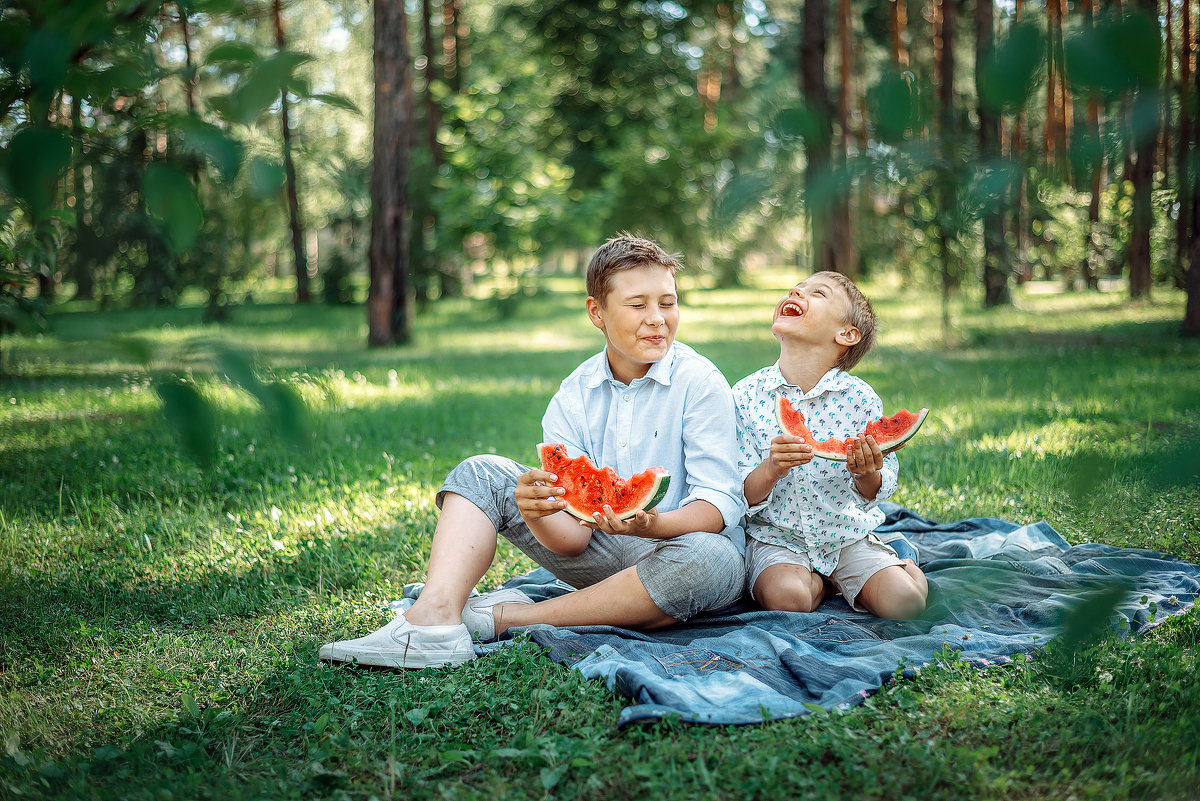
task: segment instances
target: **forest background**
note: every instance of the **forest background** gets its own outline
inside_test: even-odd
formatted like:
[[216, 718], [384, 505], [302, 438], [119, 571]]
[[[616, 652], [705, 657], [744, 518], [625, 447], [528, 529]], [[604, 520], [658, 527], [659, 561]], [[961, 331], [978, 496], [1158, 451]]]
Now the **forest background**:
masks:
[[207, 319], [225, 320], [269, 278], [285, 276], [295, 301], [367, 302], [371, 344], [406, 341], [415, 311], [444, 297], [482, 291], [504, 308], [536, 290], [539, 273], [578, 272], [591, 247], [621, 229], [652, 235], [725, 287], [758, 264], [785, 263], [862, 275], [892, 270], [951, 295], [981, 285], [986, 306], [1008, 304], [1013, 284], [1041, 278], [1092, 290], [1116, 277], [1138, 299], [1160, 283], [1188, 290], [1182, 331], [1200, 332], [1195, 4], [1186, 0], [1016, 0], [745, 1], [653, 2], [519, 0], [515, 2], [251, 0], [14, 0], [0, 14], [0, 315], [6, 328], [38, 329], [52, 304], [70, 298], [108, 308], [205, 302]]
[[[531, 459], [541, 411], [563, 375], [600, 345], [580, 312], [582, 263], [604, 238], [628, 228], [684, 254], [685, 337], [734, 381], [778, 355], [761, 314], [801, 274], [830, 266], [861, 278], [884, 321], [879, 349], [858, 368], [892, 407], [916, 402], [936, 410], [905, 457], [899, 502], [939, 521], [979, 515], [1049, 522], [1073, 543], [1100, 542], [1200, 561], [1196, 406], [1200, 356], [1200, 322], [1196, 2], [1185, 0], [680, 2], [389, 0], [0, 0], [0, 797], [131, 798], [761, 798], [1194, 798], [1200, 784], [1197, 613], [1172, 618], [1143, 638], [1062, 639], [1032, 659], [982, 672], [960, 660], [952, 642], [913, 678], [892, 682], [854, 708], [750, 727], [613, 726], [625, 699], [521, 644], [450, 671], [378, 672], [319, 665], [318, 646], [378, 627], [383, 606], [422, 576], [437, 515], [433, 492], [461, 457], [486, 450]], [[532, 567], [504, 542], [482, 590]]]

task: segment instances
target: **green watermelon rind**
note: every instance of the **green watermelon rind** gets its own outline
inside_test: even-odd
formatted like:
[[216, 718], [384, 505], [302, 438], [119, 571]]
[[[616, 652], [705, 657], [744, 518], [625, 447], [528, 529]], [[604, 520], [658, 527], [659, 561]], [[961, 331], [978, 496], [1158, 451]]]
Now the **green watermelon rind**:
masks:
[[[653, 510], [663, 499], [666, 495], [670, 484], [670, 475], [664, 471], [655, 475], [648, 498], [635, 507], [624, 512], [616, 515], [618, 520], [626, 520], [634, 517], [639, 510]], [[564, 511], [585, 522], [594, 523], [595, 519], [590, 515], [574, 506], [568, 501]], [[554, 447], [554, 443], [540, 443], [537, 447], [540, 465], [545, 463], [542, 457], [542, 449], [548, 447]], [[587, 459], [588, 464], [592, 464], [590, 459]]]
[[[807, 439], [813, 446], [814, 456], [833, 461], [845, 462], [844, 440], [834, 439], [819, 441], [809, 432], [807, 437], [797, 434], [792, 434]], [[885, 442], [876, 442], [885, 456], [900, 449], [916, 434], [923, 424], [929, 413], [929, 408], [923, 408], [916, 412], [917, 420], [899, 436]], [[786, 399], [780, 394], [776, 401], [776, 418], [782, 431], [790, 433], [784, 421], [783, 410], [783, 403]], [[822, 449], [821, 444], [835, 443], [842, 446], [842, 451]], [[907, 409], [901, 411], [907, 413]]]

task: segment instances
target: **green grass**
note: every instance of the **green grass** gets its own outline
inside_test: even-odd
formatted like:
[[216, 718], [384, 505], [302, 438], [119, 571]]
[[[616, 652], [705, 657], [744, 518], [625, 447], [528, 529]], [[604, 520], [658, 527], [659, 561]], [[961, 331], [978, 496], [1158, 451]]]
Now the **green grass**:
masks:
[[[1105, 640], [1070, 659], [1060, 654], [982, 672], [952, 661], [886, 688], [852, 710], [751, 727], [613, 726], [624, 700], [542, 657], [530, 643], [454, 669], [404, 673], [319, 666], [320, 643], [361, 634], [386, 619], [380, 608], [422, 575], [436, 512], [431, 498], [442, 476], [463, 456], [487, 450], [531, 461], [544, 405], [563, 376], [602, 342], [584, 317], [579, 282], [556, 278], [552, 292], [525, 302], [504, 320], [487, 301], [445, 300], [421, 316], [410, 348], [366, 350], [364, 310], [261, 304], [241, 307], [227, 327], [204, 327], [200, 309], [112, 313], [60, 310], [46, 336], [5, 339], [0, 403], [0, 798], [629, 798], [1200, 798], [1200, 615], [1192, 611], [1136, 641]], [[881, 347], [856, 370], [882, 394], [886, 410], [929, 405], [932, 419], [902, 456], [900, 501], [937, 520], [988, 514], [1024, 522], [1046, 519], [1069, 540], [1151, 548], [1200, 562], [1200, 344], [1176, 337], [1183, 296], [1161, 290], [1153, 303], [1130, 304], [1117, 294], [1019, 294], [1017, 308], [983, 313], [972, 298], [955, 306], [951, 342], [944, 342], [936, 297], [886, 280], [867, 286], [883, 324]], [[767, 328], [771, 305], [793, 276], [762, 274], [754, 287], [723, 292], [688, 286], [680, 337], [708, 354], [732, 381], [773, 360], [778, 352]], [[251, 348], [270, 373], [297, 386], [313, 410], [318, 432], [311, 453], [287, 448], [249, 397], [210, 377], [194, 346], [211, 338]], [[218, 410], [219, 468], [204, 474], [187, 459], [163, 422], [150, 381], [189, 368]], [[482, 590], [532, 566], [504, 543]], [[154, 359], [144, 366], [116, 343], [124, 336], [151, 342]]]

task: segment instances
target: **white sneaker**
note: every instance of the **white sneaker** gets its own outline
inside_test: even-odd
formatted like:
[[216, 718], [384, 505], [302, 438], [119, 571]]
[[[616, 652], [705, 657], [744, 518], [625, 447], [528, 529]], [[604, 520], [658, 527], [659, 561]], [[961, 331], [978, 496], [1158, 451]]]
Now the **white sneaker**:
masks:
[[361, 638], [331, 643], [321, 646], [319, 660], [333, 662], [357, 662], [364, 665], [416, 669], [450, 664], [455, 665], [475, 659], [475, 653], [467, 627], [462, 624], [417, 626], [406, 620], [403, 614], [397, 614], [392, 621], [374, 632]]
[[471, 636], [480, 641], [493, 640], [496, 636], [496, 631], [493, 610], [496, 605], [505, 603], [530, 604], [535, 602], [519, 589], [499, 589], [469, 599], [463, 610], [462, 619]]

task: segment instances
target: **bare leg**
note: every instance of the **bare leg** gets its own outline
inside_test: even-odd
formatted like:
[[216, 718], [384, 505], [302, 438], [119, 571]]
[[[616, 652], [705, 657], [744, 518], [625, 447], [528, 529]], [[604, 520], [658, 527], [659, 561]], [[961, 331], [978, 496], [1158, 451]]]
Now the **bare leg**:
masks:
[[776, 564], [768, 567], [759, 574], [754, 586], [754, 597], [764, 609], [782, 611], [813, 612], [824, 599], [826, 591], [824, 579], [818, 574], [798, 565], [786, 564]]
[[871, 576], [865, 584], [856, 599], [856, 603], [879, 617], [891, 619], [911, 619], [917, 617], [925, 610], [928, 592], [928, 585], [925, 576], [911, 560], [905, 559], [902, 566], [887, 567]]
[[666, 626], [678, 621], [663, 612], [655, 605], [639, 579], [635, 567], [629, 567], [591, 586], [560, 596], [533, 604], [498, 604], [493, 611], [497, 635], [511, 627], [540, 623], [558, 626], [583, 625], [611, 625], [644, 630]]
[[414, 625], [445, 625], [461, 623], [463, 608], [471, 591], [491, 565], [496, 553], [497, 532], [491, 521], [475, 504], [454, 493], [447, 493], [443, 500], [441, 512], [435, 530], [428, 564], [426, 584], [417, 601], [403, 614]]

